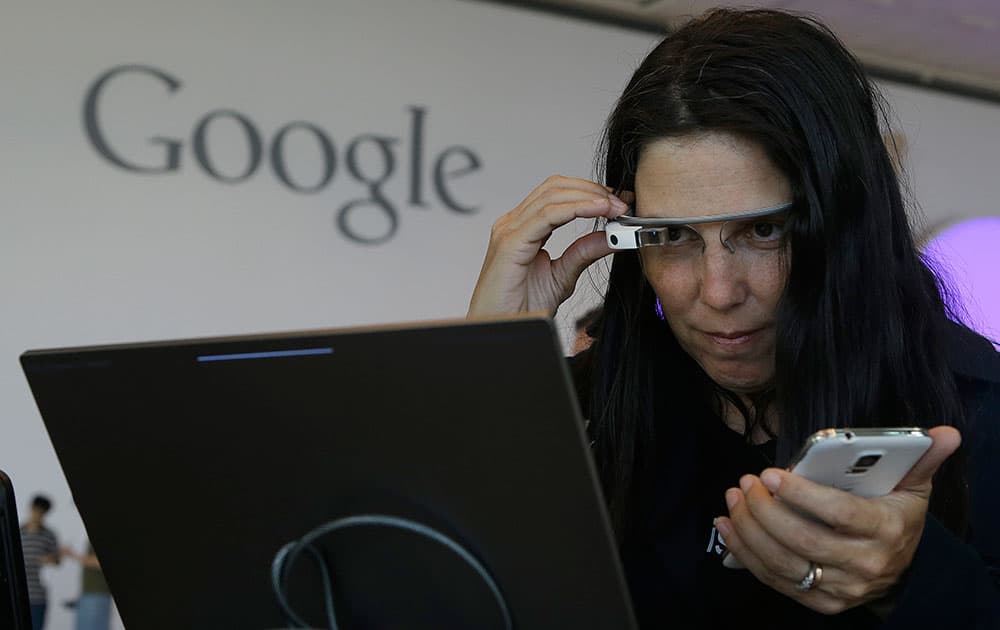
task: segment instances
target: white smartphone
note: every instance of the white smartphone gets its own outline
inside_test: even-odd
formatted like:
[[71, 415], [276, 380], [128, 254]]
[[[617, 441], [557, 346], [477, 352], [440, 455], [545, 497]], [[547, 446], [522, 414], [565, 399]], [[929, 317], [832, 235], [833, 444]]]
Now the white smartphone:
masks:
[[862, 497], [874, 497], [889, 494], [931, 445], [932, 439], [924, 429], [916, 427], [827, 429], [812, 435], [789, 466], [791, 471], [812, 481], [837, 488]]
[[[789, 467], [792, 472], [817, 483], [829, 486], [863, 497], [877, 497], [890, 493], [933, 443], [925, 429], [917, 427], [893, 427], [889, 428], [860, 428], [826, 429], [817, 432], [808, 439]], [[723, 560], [724, 566], [731, 568], [744, 568], [735, 557], [727, 552]]]

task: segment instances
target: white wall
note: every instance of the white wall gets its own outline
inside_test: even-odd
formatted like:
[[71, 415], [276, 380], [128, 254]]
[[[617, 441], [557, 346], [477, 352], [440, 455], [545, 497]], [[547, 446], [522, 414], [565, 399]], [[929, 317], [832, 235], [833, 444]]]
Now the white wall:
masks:
[[[80, 546], [85, 534], [16, 359], [27, 348], [464, 316], [492, 222], [552, 171], [583, 177], [590, 175], [594, 142], [611, 103], [652, 37], [488, 5], [450, 0], [395, 0], [155, 2], [99, 1], [6, 4], [0, 27], [0, 78], [4, 87], [0, 163], [3, 174], [0, 269], [3, 321], [0, 337], [0, 464], [13, 478], [22, 507], [34, 492], [45, 491], [55, 499], [51, 523], [64, 539]], [[332, 183], [317, 195], [297, 194], [282, 186], [265, 160], [255, 175], [239, 185], [218, 183], [196, 167], [190, 139], [197, 121], [216, 108], [234, 108], [254, 122], [268, 144], [282, 124], [301, 119], [322, 128], [335, 144], [338, 162]], [[389, 242], [375, 246], [352, 243], [333, 225], [338, 208], [365, 193], [347, 171], [344, 151], [351, 140], [366, 132], [395, 137], [396, 172], [385, 192], [399, 207], [399, 230]], [[112, 80], [98, 102], [101, 123], [111, 145], [129, 160], [151, 166], [164, 162], [164, 147], [147, 143], [154, 134], [184, 141], [180, 169], [173, 174], [133, 174], [100, 158], [85, 134], [82, 113], [86, 91], [100, 74], [123, 63], [152, 65], [182, 82], [174, 93], [155, 78], [132, 73]], [[451, 180], [452, 195], [480, 211], [465, 215], [446, 208], [431, 183], [435, 156], [453, 144], [470, 148], [481, 162], [480, 170]], [[235, 175], [245, 166], [246, 142], [231, 119], [210, 126], [208, 149], [220, 170]], [[411, 106], [425, 108], [423, 183], [426, 208], [410, 207]], [[288, 137], [289, 169], [300, 183], [320, 181], [319, 152], [315, 139], [303, 134]], [[78, 568], [67, 566], [49, 571], [52, 629], [69, 628], [70, 617], [60, 604], [78, 589]], [[368, 144], [359, 157], [367, 173], [379, 173], [378, 146]], [[376, 214], [367, 227], [383, 228]]]
[[[64, 539], [79, 546], [85, 534], [16, 359], [27, 348], [455, 317], [463, 316], [480, 264], [491, 223], [551, 172], [587, 177], [603, 119], [631, 71], [656, 38], [644, 34], [486, 4], [453, 0], [182, 1], [167, 3], [96, 0], [89, 2], [6, 3], [0, 34], [2, 215], [0, 235], [0, 291], [4, 326], [0, 330], [0, 465], [13, 477], [22, 506], [34, 492], [48, 492], [56, 503], [50, 522]], [[893, 85], [889, 91], [908, 135], [917, 195], [930, 218], [996, 212], [997, 187], [990, 160], [1000, 139], [1000, 108]], [[393, 137], [397, 167], [385, 193], [399, 208], [399, 231], [383, 245], [360, 245], [346, 238], [333, 224], [338, 207], [365, 194], [346, 170], [344, 150], [352, 139], [367, 133]], [[263, 135], [265, 158], [255, 175], [239, 185], [216, 182], [196, 166], [190, 140], [198, 119], [216, 108], [238, 109]], [[295, 120], [314, 123], [334, 141], [338, 162], [331, 184], [317, 194], [297, 194], [280, 185], [266, 158], [275, 131]], [[182, 140], [181, 167], [173, 174], [136, 174], [120, 169], [98, 155], [86, 136], [82, 115], [85, 93], [98, 76], [117, 65], [152, 65], [182, 82], [174, 93], [148, 75], [123, 75], [110, 82], [99, 101], [100, 121], [111, 145], [128, 159], [150, 165], [164, 162], [163, 146], [147, 143], [152, 135]], [[466, 146], [479, 158], [482, 168], [451, 180], [454, 197], [480, 209], [468, 215], [449, 210], [434, 190], [431, 173], [435, 157], [452, 145]], [[237, 173], [245, 163], [246, 145], [232, 119], [213, 124], [207, 149], [222, 172]], [[425, 109], [423, 183], [424, 209], [410, 205], [411, 106]], [[291, 134], [286, 145], [290, 171], [300, 183], [319, 181], [319, 152], [314, 138]], [[70, 616], [57, 604], [76, 595], [78, 568], [65, 566], [46, 571], [52, 603], [50, 629], [69, 628]], [[559, 317], [564, 331], [595, 297], [588, 290]], [[358, 155], [364, 170], [378, 172], [378, 148], [370, 144]], [[575, 224], [552, 241], [555, 252], [587, 226]], [[384, 227], [375, 214], [367, 229]]]
[[997, 163], [1000, 158], [1000, 105], [883, 81], [881, 85], [892, 107], [899, 126], [907, 138], [908, 156], [906, 167], [918, 214], [925, 230], [945, 222], [976, 216], [1000, 215], [1000, 183], [997, 179]]

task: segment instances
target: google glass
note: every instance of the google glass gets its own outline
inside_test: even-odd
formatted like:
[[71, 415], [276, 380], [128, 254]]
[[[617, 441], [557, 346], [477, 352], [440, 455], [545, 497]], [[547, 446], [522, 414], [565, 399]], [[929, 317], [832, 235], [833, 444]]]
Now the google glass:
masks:
[[[686, 227], [697, 224], [720, 222], [739, 221], [772, 215], [788, 210], [794, 205], [790, 202], [754, 210], [706, 216], [683, 217], [679, 218], [639, 217], [624, 215], [607, 222], [605, 229], [607, 245], [613, 250], [632, 250], [650, 246], [657, 246], [669, 244], [671, 237], [671, 230], [680, 227]], [[723, 244], [731, 251], [735, 250], [727, 239], [722, 239]]]

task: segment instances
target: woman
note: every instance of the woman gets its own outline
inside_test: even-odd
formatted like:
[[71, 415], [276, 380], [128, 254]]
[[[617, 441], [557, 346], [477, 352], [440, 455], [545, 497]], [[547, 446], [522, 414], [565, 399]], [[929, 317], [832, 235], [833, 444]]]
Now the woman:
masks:
[[[639, 66], [608, 121], [604, 150], [604, 186], [580, 179], [552, 176], [495, 225], [469, 313], [473, 317], [528, 311], [554, 312], [589, 265], [610, 253], [602, 231], [585, 235], [554, 260], [541, 248], [554, 229], [578, 217], [613, 219], [628, 212], [647, 219], [684, 219], [688, 225], [663, 225], [649, 246], [614, 255], [597, 341], [573, 365], [637, 614], [644, 628], [694, 620], [702, 627], [755, 623], [760, 627], [1000, 627], [1000, 494], [989, 485], [999, 479], [1000, 389], [996, 356], [989, 344], [949, 319], [935, 278], [920, 259], [911, 237], [899, 184], [881, 133], [882, 100], [855, 60], [830, 31], [813, 20], [780, 12], [716, 10], [669, 35]], [[867, 500], [808, 481], [783, 469], [811, 433], [828, 426], [929, 426], [934, 445], [890, 495]], [[723, 567], [726, 548], [747, 570]]]

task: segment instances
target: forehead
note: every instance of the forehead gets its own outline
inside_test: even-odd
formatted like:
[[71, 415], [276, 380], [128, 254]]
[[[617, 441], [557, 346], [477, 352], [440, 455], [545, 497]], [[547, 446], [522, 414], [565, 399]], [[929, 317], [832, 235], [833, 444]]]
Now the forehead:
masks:
[[791, 201], [791, 187], [784, 175], [773, 165], [760, 145], [732, 134], [712, 132], [703, 134], [662, 139], [646, 145], [641, 152], [635, 180], [637, 216], [673, 218], [717, 215], [754, 210]]

